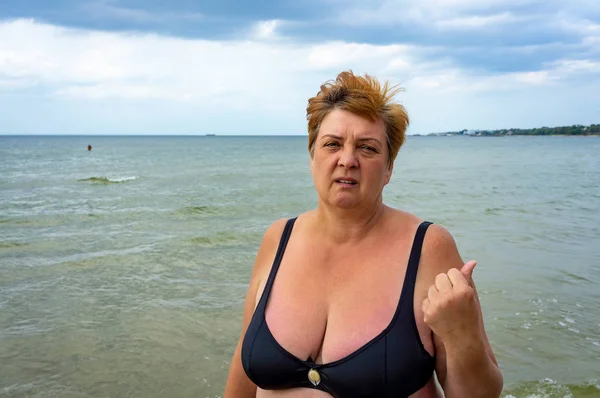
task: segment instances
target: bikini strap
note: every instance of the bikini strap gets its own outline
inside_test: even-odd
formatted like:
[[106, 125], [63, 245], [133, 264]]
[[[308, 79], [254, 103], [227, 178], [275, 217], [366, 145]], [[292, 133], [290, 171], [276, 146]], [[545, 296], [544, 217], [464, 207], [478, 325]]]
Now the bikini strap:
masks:
[[403, 293], [407, 295], [407, 303], [412, 308], [414, 304], [413, 300], [417, 274], [421, 256], [423, 243], [427, 229], [433, 223], [428, 221], [423, 221], [418, 227], [414, 239], [406, 271], [405, 282], [406, 291]]
[[297, 217], [295, 217], [287, 220], [286, 224], [281, 236], [279, 244], [274, 261], [273, 262], [269, 276], [260, 300], [259, 306], [263, 306], [265, 305], [271, 289], [282, 259], [292, 230]]

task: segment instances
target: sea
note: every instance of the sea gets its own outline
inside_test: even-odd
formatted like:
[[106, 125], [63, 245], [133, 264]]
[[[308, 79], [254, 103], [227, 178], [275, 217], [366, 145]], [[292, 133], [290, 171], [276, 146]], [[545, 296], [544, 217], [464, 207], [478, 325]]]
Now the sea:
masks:
[[[253, 263], [264, 230], [276, 219], [292, 217], [315, 207], [318, 199], [310, 176], [306, 136], [0, 136], [0, 397], [222, 397], [233, 350], [240, 335], [242, 307]], [[474, 276], [481, 299], [486, 330], [504, 376], [503, 397], [600, 397], [600, 137], [455, 137], [409, 136], [398, 156], [390, 184], [384, 190], [384, 203], [446, 227], [453, 235], [464, 260], [478, 260]]]

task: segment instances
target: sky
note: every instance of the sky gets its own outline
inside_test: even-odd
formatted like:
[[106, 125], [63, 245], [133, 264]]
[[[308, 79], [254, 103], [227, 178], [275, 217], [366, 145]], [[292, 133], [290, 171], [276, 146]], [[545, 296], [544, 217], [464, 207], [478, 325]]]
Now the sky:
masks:
[[600, 123], [600, 0], [318, 0], [209, 1], [187, 0], [0, 0], [0, 134], [139, 134], [306, 135], [306, 107], [308, 99], [318, 92], [320, 85], [346, 70], [371, 75], [404, 88], [394, 99], [406, 107], [410, 120], [409, 135], [472, 129], [525, 128]]

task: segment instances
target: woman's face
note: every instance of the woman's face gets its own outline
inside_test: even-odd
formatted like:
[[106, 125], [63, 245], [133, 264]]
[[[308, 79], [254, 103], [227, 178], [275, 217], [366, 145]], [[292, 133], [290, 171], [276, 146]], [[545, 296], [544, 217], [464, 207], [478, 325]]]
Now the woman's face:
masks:
[[392, 166], [388, 164], [388, 150], [384, 123], [380, 120], [373, 122], [344, 110], [336, 109], [329, 113], [322, 121], [315, 144], [311, 162], [312, 175], [320, 200], [328, 204], [343, 208], [367, 208], [381, 201], [381, 197], [384, 186], [389, 182], [392, 172]]

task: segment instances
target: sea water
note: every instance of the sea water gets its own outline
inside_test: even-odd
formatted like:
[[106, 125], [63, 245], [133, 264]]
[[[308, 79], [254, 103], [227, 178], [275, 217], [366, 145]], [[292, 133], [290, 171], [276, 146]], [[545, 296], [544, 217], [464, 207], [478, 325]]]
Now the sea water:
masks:
[[[256, 251], [265, 228], [276, 219], [291, 217], [315, 207], [317, 199], [310, 173], [306, 137], [231, 137], [0, 136], [0, 396], [15, 397], [221, 397], [233, 351], [239, 337], [243, 302]], [[384, 202], [444, 226], [454, 235], [463, 259], [479, 261], [474, 276], [481, 296], [486, 328], [505, 378], [504, 397], [600, 397], [600, 137], [409, 137], [396, 160], [392, 180], [384, 191]]]

